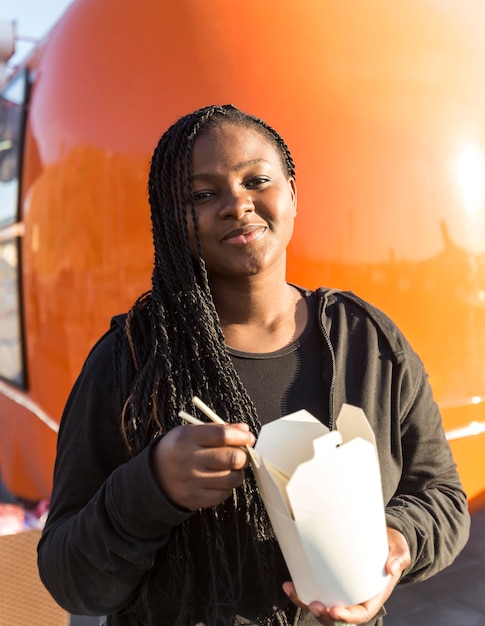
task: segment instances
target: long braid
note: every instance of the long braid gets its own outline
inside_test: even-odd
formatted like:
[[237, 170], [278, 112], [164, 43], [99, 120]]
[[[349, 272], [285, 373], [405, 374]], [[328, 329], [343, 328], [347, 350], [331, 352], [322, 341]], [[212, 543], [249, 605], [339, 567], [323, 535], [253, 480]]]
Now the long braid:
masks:
[[[126, 339], [131, 357], [122, 420], [123, 432], [130, 454], [135, 455], [147, 446], [152, 439], [180, 424], [179, 409], [190, 410], [192, 396], [198, 395], [228, 422], [246, 422], [253, 433], [258, 434], [261, 427], [255, 407], [235, 370], [226, 346], [211, 292], [207, 273], [201, 252], [191, 181], [192, 146], [200, 133], [225, 121], [256, 129], [263, 134], [276, 146], [287, 175], [295, 176], [292, 157], [283, 139], [262, 120], [242, 112], [231, 105], [206, 107], [184, 117], [170, 127], [160, 140], [152, 159], [148, 185], [155, 255], [151, 291], [141, 296], [128, 314], [126, 324]], [[221, 607], [237, 603], [240, 578], [230, 567], [224, 542], [224, 525], [229, 524], [235, 533], [235, 541], [239, 542], [238, 529], [242, 523], [254, 530], [254, 541], [260, 542], [262, 555], [257, 565], [260, 577], [273, 601], [273, 616], [260, 618], [260, 624], [287, 623], [284, 611], [276, 607], [281, 603], [281, 591], [268, 573], [274, 563], [275, 543], [270, 523], [258, 492], [253, 473], [247, 469], [244, 484], [233, 492], [233, 498], [216, 507], [201, 510], [181, 526], [173, 530], [167, 549], [182, 582], [177, 589], [178, 598], [183, 593], [177, 623], [182, 626], [191, 623], [190, 602], [195, 586], [193, 565], [190, 550], [192, 524], [202, 526], [209, 556], [208, 571], [211, 613], [207, 618], [210, 626], [226, 623]], [[199, 257], [193, 258], [190, 250], [186, 206], [189, 201]], [[138, 600], [143, 603], [145, 588]]]

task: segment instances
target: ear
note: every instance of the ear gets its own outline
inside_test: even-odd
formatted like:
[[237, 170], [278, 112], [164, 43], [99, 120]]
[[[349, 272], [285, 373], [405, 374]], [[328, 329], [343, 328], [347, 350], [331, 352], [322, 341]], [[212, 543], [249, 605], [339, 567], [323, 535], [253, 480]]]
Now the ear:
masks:
[[294, 218], [297, 214], [297, 188], [295, 179], [292, 177], [288, 180], [291, 190], [292, 198], [294, 209], [293, 217], [294, 215]]

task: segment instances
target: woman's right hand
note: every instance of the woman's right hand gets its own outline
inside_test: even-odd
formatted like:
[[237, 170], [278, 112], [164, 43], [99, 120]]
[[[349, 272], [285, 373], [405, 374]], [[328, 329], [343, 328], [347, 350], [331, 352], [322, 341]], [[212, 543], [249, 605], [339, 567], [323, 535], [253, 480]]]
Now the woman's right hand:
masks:
[[233, 489], [241, 485], [244, 479], [244, 469], [248, 463], [248, 454], [241, 448], [254, 445], [255, 439], [246, 423], [220, 425], [211, 424], [179, 426], [171, 430], [157, 442], [152, 451], [152, 468], [156, 479], [164, 494], [177, 506], [191, 511], [220, 504], [231, 495]]

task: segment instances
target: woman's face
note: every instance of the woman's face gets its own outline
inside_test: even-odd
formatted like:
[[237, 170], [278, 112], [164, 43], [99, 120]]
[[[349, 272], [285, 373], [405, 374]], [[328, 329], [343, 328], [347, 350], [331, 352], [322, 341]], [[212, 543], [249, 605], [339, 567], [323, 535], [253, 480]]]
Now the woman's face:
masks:
[[[294, 219], [296, 212], [296, 188], [294, 179], [288, 176], [283, 167], [280, 153], [273, 144], [261, 131], [225, 121], [222, 125], [200, 133], [194, 144], [192, 159], [192, 184], [195, 201], [195, 209], [203, 258], [210, 276], [244, 277], [273, 271], [286, 265], [286, 249], [293, 233]], [[189, 202], [187, 203], [190, 242], [192, 254], [197, 258], [197, 253]]]

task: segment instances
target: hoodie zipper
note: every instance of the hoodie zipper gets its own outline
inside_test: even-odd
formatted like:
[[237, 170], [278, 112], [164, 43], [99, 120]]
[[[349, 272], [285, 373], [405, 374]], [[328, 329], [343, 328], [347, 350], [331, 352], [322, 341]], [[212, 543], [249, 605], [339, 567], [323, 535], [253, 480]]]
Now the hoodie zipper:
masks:
[[[327, 291], [319, 301], [318, 316], [318, 321], [320, 329], [325, 340], [325, 342], [331, 357], [332, 374], [329, 392], [329, 417], [328, 428], [333, 431], [334, 427], [334, 393], [336, 381], [336, 360], [334, 350], [331, 341], [323, 323], [323, 313], [327, 300]], [[323, 357], [322, 362], [322, 368], [325, 361]]]

